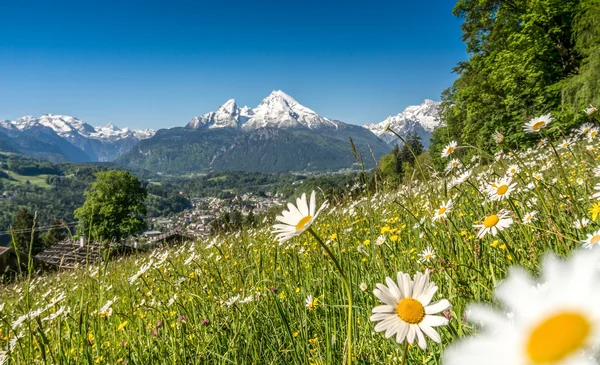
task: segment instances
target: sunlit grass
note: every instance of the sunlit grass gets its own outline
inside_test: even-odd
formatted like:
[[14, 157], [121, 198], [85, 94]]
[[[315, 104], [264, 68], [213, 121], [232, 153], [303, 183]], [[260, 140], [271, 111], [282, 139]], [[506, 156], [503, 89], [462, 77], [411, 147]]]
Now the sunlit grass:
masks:
[[[7, 349], [11, 363], [170, 364], [244, 363], [309, 364], [342, 363], [347, 324], [347, 302], [341, 280], [329, 258], [310, 234], [303, 234], [280, 246], [267, 227], [173, 247], [114, 261], [102, 266], [31, 278], [2, 289], [0, 324], [0, 347]], [[400, 187], [398, 191], [351, 198], [331, 203], [311, 227], [323, 239], [339, 261], [350, 283], [353, 305], [353, 335], [352, 354], [357, 363], [401, 363], [403, 347], [373, 331], [375, 325], [369, 321], [372, 308], [379, 304], [372, 292], [374, 285], [399, 271], [411, 273], [429, 270], [439, 289], [436, 298], [447, 298], [454, 307], [444, 315], [451, 319], [448, 326], [439, 328], [443, 344], [430, 343], [425, 351], [411, 345], [408, 354], [409, 364], [439, 364], [442, 349], [475, 329], [464, 321], [465, 307], [472, 302], [493, 302], [493, 290], [506, 276], [510, 266], [519, 264], [535, 274], [539, 271], [541, 257], [550, 250], [565, 258], [580, 247], [587, 234], [599, 229], [595, 221], [580, 229], [574, 226], [575, 219], [591, 218], [593, 188], [598, 179], [592, 171], [599, 164], [600, 150], [596, 141], [583, 140], [557, 152], [548, 147], [499, 155], [491, 165], [479, 166], [479, 160], [465, 153], [471, 150], [461, 146], [456, 153], [464, 168], [431, 180]], [[495, 201], [487, 200], [486, 185], [504, 176], [510, 164], [520, 167], [512, 181], [518, 184], [507, 199]], [[495, 235], [477, 239], [477, 231], [473, 226], [504, 209], [509, 212], [514, 224]], [[453, 205], [446, 217], [432, 222], [436, 211], [451, 198]], [[449, 185], [455, 177], [470, 169], [474, 172], [463, 183]], [[436, 255], [426, 259], [418, 255], [430, 246]], [[528, 224], [522, 221], [532, 211], [537, 212]], [[309, 295], [317, 300], [305, 305]]]

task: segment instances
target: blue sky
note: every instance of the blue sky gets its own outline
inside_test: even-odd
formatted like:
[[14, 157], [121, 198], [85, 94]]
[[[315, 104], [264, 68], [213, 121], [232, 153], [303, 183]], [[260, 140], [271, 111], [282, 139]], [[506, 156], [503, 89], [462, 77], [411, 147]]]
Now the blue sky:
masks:
[[0, 119], [15, 119], [23, 115], [64, 114], [76, 116], [95, 126], [112, 122], [122, 127], [151, 128], [183, 126], [194, 116], [213, 110], [230, 98], [235, 98], [239, 105], [255, 106], [274, 89], [281, 89], [306, 106], [327, 117], [357, 124], [379, 121], [427, 98], [439, 100], [441, 92], [456, 78], [451, 69], [468, 55], [461, 41], [460, 21], [452, 16], [453, 0], [337, 1], [290, 0], [268, 1], [91, 1], [3, 0], [0, 6]]

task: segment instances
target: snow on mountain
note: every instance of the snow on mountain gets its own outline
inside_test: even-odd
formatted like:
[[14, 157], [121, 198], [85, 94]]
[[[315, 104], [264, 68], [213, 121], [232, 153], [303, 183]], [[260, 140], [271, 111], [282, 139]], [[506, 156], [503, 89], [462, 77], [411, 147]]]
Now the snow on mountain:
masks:
[[122, 129], [116, 126], [112, 123], [110, 123], [105, 126], [98, 126], [94, 128], [95, 132], [90, 134], [90, 138], [101, 140], [108, 140], [113, 141], [126, 138], [132, 138], [140, 140], [149, 138], [154, 135], [155, 131], [150, 129], [138, 130], [131, 130], [128, 128], [124, 128]]
[[390, 116], [380, 123], [372, 124], [365, 124], [363, 127], [369, 130], [388, 143], [402, 143], [395, 135], [385, 129], [388, 125], [396, 132], [403, 137], [410, 133], [415, 133], [420, 136], [424, 145], [428, 146], [432, 131], [440, 125], [439, 112], [440, 103], [427, 99], [420, 105], [410, 106], [406, 108], [402, 112], [395, 116]]
[[200, 117], [195, 117], [188, 123], [187, 127], [192, 129], [207, 128], [242, 128], [245, 130], [251, 130], [261, 128], [294, 128], [303, 127], [311, 129], [326, 127], [338, 128], [338, 123], [329, 119], [322, 117], [312, 110], [300, 104], [294, 99], [280, 90], [273, 92], [263, 100], [256, 108], [252, 109], [248, 107], [239, 108], [233, 99], [229, 100], [215, 111], [207, 113]]
[[268, 127], [273, 128], [284, 128], [305, 127], [311, 129], [316, 129], [324, 127], [337, 127], [337, 123], [326, 118], [322, 117], [312, 110], [302, 105], [281, 90], [274, 91], [262, 101], [253, 111], [253, 115], [242, 127], [247, 130], [250, 129], [264, 128]]
[[252, 114], [252, 109], [247, 107], [239, 108], [234, 99], [230, 99], [226, 103], [222, 105], [214, 112], [210, 112], [205, 114], [200, 117], [195, 117], [188, 123], [187, 127], [192, 129], [207, 128], [238, 128], [249, 119]]
[[40, 117], [26, 116], [20, 118], [14, 121], [7, 120], [0, 122], [0, 127], [10, 130], [23, 132], [34, 128], [45, 127], [52, 129], [59, 136], [71, 141], [82, 137], [92, 139], [103, 141], [113, 141], [125, 138], [134, 138], [139, 140], [151, 137], [155, 131], [148, 129], [138, 131], [127, 128], [120, 129], [111, 123], [102, 127], [94, 127], [77, 118], [70, 116], [45, 114]]

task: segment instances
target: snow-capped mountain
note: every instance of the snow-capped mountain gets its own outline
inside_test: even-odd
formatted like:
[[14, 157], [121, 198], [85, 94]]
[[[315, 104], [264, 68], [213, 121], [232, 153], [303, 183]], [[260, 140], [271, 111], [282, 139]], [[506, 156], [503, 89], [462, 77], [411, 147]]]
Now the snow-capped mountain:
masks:
[[0, 122], [0, 132], [7, 136], [14, 149], [25, 154], [34, 155], [35, 150], [35, 157], [45, 158], [44, 152], [50, 153], [47, 158], [62, 161], [111, 161], [121, 154], [127, 152], [141, 140], [152, 137], [155, 131], [149, 129], [136, 131], [126, 128], [120, 129], [111, 123], [102, 127], [94, 127], [75, 117], [62, 115], [45, 114], [40, 117], [25, 116], [13, 121], [7, 120]]
[[102, 140], [109, 140], [113, 141], [125, 138], [134, 138], [140, 140], [149, 138], [153, 136], [156, 131], [151, 129], [135, 130], [131, 130], [128, 128], [120, 128], [116, 126], [112, 123], [110, 123], [105, 126], [100, 126], [94, 127], [94, 132], [89, 134], [89, 137], [92, 138]]
[[195, 117], [188, 123], [188, 127], [193, 129], [206, 128], [237, 128], [244, 124], [253, 114], [253, 110], [247, 107], [239, 108], [234, 99], [231, 99], [221, 106], [214, 112], [207, 113], [200, 117]]
[[403, 137], [410, 133], [415, 133], [420, 136], [424, 146], [428, 147], [432, 131], [440, 125], [439, 112], [440, 103], [427, 99], [420, 105], [410, 106], [406, 108], [402, 112], [395, 116], [390, 116], [380, 123], [374, 124], [366, 124], [363, 126], [388, 143], [402, 143], [395, 135], [385, 129], [388, 125], [396, 132]]
[[236, 104], [235, 100], [231, 99], [218, 108], [216, 112], [210, 112], [200, 117], [195, 117], [188, 123], [187, 127], [192, 129], [209, 128], [241, 128], [244, 130], [253, 130], [261, 128], [306, 128], [310, 129], [327, 128], [338, 128], [339, 122], [333, 121], [327, 118], [321, 116], [314, 111], [302, 105], [290, 96], [280, 90], [276, 90], [264, 99], [256, 108], [252, 109], [248, 107], [239, 108]]
[[149, 138], [153, 135], [155, 131], [148, 129], [137, 131], [133, 131], [128, 128], [120, 129], [110, 122], [108, 125], [100, 127], [94, 127], [77, 118], [70, 116], [45, 114], [40, 117], [25, 116], [13, 121], [6, 120], [0, 123], [0, 127], [12, 130], [24, 131], [41, 126], [50, 128], [60, 136], [67, 139], [79, 136], [101, 140], [109, 140], [113, 141], [117, 139], [133, 137], [139, 139]]

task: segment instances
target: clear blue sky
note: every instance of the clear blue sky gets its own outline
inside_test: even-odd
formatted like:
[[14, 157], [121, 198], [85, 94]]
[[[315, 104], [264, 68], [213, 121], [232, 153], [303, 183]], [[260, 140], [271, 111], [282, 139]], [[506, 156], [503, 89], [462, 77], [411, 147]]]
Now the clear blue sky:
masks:
[[24, 115], [40, 115], [44, 113], [73, 115], [93, 125], [113, 122], [120, 127], [149, 128], [183, 126], [194, 116], [213, 110], [230, 98], [235, 98], [239, 105], [255, 106], [274, 89], [280, 89], [323, 116], [357, 124], [379, 121], [427, 98], [440, 100], [440, 93], [455, 80], [451, 69], [468, 55], [460, 39], [460, 21], [450, 14], [455, 1], [449, 0], [339, 1], [288, 0], [270, 1], [121, 1], [1, 0], [0, 8], [0, 119], [15, 119]]

